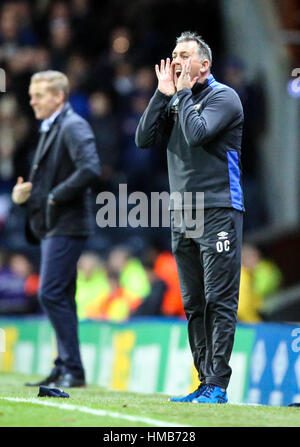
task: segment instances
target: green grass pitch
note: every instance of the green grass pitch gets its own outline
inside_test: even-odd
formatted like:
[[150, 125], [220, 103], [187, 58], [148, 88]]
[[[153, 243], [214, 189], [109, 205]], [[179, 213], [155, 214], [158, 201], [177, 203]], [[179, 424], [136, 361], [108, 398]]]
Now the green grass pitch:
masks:
[[176, 426], [207, 427], [300, 427], [300, 408], [241, 405], [208, 405], [174, 403], [168, 401], [168, 396], [160, 394], [142, 394], [110, 390], [97, 386], [91, 385], [86, 388], [81, 388], [65, 390], [70, 394], [70, 399], [52, 398], [37, 398], [38, 388], [24, 387], [26, 381], [39, 379], [39, 377], [12, 373], [0, 373], [0, 427], [143, 427]]

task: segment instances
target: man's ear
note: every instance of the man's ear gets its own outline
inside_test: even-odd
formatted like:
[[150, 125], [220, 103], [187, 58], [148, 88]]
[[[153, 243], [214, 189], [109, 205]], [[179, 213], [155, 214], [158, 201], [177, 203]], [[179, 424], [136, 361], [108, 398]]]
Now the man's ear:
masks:
[[203, 74], [209, 70], [210, 64], [208, 59], [204, 59], [202, 62], [202, 65], [200, 69], [201, 73], [203, 73]]
[[65, 95], [63, 91], [58, 91], [57, 94], [57, 100], [58, 104], [62, 104], [65, 100]]

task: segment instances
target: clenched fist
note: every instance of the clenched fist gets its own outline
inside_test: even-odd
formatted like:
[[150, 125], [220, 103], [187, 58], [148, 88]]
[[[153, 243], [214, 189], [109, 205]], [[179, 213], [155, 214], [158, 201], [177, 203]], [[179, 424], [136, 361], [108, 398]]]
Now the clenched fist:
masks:
[[14, 203], [19, 205], [25, 203], [29, 198], [31, 193], [32, 187], [32, 183], [30, 182], [24, 182], [23, 178], [22, 177], [18, 177], [17, 182], [13, 189], [12, 195], [12, 199]]

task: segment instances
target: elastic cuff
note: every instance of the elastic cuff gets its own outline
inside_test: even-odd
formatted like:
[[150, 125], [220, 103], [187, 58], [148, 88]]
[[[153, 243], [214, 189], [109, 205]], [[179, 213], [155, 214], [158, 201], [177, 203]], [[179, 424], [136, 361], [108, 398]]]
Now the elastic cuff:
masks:
[[177, 95], [180, 100], [180, 97], [186, 95], [188, 93], [192, 94], [192, 93], [191, 89], [185, 88], [177, 92]]
[[163, 93], [159, 90], [157, 89], [154, 95], [156, 99], [157, 98], [161, 100], [164, 100], [166, 103], [170, 101], [172, 97], [172, 96], [167, 95]]

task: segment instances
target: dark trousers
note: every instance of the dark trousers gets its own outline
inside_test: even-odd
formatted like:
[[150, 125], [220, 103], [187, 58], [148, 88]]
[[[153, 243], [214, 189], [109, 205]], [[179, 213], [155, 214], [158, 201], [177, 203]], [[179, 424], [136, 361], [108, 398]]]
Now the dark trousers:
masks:
[[45, 238], [41, 241], [41, 256], [40, 277], [39, 300], [48, 317], [55, 331], [57, 344], [58, 356], [55, 361], [55, 369], [59, 369], [59, 373], [70, 373], [80, 378], [84, 378], [84, 372], [80, 356], [78, 334], [78, 324], [75, 299], [77, 268], [77, 262], [83, 250], [86, 238], [61, 236]]
[[241, 261], [242, 229], [243, 213], [232, 208], [214, 208], [204, 210], [204, 231], [202, 237], [192, 238], [186, 237], [184, 231], [172, 228], [172, 250], [176, 259], [184, 308], [188, 322], [188, 335], [195, 366], [199, 374], [199, 378], [201, 382], [227, 388], [231, 374], [229, 362], [233, 346], [236, 325], [239, 290]]

